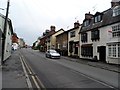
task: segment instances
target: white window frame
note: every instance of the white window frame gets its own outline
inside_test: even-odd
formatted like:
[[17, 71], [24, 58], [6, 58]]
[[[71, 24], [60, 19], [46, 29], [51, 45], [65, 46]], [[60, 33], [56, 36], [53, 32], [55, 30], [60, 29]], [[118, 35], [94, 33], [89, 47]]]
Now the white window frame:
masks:
[[117, 16], [120, 15], [120, 7], [118, 6], [114, 8], [113, 11], [113, 16]]
[[112, 26], [112, 37], [120, 37], [120, 24], [118, 25]]
[[[108, 47], [108, 57], [115, 58], [120, 58], [120, 51], [119, 53], [120, 47], [120, 43], [116, 43], [118, 44], [109, 44]], [[118, 48], [119, 48], [119, 49], [118, 50]]]

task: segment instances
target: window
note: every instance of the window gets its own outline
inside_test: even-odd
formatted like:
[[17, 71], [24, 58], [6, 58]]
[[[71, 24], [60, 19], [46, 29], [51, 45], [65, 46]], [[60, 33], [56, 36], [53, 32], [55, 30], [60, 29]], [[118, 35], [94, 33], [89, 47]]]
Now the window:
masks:
[[95, 15], [94, 22], [96, 23], [101, 21], [102, 20], [102, 16], [100, 15], [96, 16]]
[[116, 58], [120, 57], [120, 44], [110, 44], [112, 45], [108, 45], [108, 56], [111, 57], [116, 57]]
[[87, 42], [87, 33], [82, 33], [81, 36], [81, 41], [83, 42]]
[[117, 16], [120, 15], [120, 6], [116, 6], [113, 10], [113, 16]]
[[118, 56], [120, 59], [120, 44], [118, 44]]
[[95, 39], [95, 41], [100, 39], [99, 35], [100, 37], [99, 33], [99, 30], [94, 30], [92, 31], [91, 32], [91, 40], [94, 41]]
[[83, 25], [86, 26], [88, 26], [90, 24], [90, 20], [85, 20], [87, 21], [84, 21]]
[[114, 53], [112, 53], [114, 58], [115, 56], [116, 58], [116, 45], [114, 45], [112, 46], [113, 52]]
[[93, 47], [91, 46], [87, 46], [89, 47], [81, 47], [81, 55], [84, 57], [93, 57]]
[[113, 26], [112, 29], [112, 36], [115, 37], [120, 37], [120, 25], [115, 25], [117, 26]]
[[108, 55], [111, 56], [111, 45], [109, 45], [108, 48]]
[[71, 39], [73, 37], [75, 37], [75, 31], [71, 31], [70, 34]]

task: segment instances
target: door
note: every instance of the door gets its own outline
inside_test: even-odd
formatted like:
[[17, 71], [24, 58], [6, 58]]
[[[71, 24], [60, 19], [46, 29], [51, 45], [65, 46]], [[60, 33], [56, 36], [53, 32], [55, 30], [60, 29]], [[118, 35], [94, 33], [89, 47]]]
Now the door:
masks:
[[105, 46], [101, 46], [98, 48], [99, 50], [98, 49], [99, 53], [99, 57], [100, 61], [105, 62], [106, 62], [106, 47]]

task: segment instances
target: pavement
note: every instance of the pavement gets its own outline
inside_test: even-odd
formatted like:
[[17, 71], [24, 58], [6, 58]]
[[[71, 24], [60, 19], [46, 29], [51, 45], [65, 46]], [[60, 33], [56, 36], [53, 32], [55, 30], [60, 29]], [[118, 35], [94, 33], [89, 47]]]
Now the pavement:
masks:
[[99, 61], [93, 61], [82, 59], [76, 58], [72, 58], [67, 56], [63, 56], [61, 57], [67, 60], [73, 61], [74, 62], [78, 62], [79, 63], [88, 65], [94, 67], [103, 69], [115, 72], [120, 73], [120, 65], [112, 64]]
[[[3, 66], [0, 66], [0, 81], [3, 81], [1, 82], [0, 83], [0, 88], [4, 88], [1, 90], [6, 90], [7, 87], [7, 89], [10, 88], [18, 88], [16, 89], [21, 88], [24, 90], [24, 89], [26, 90], [28, 86], [27, 85], [26, 79], [22, 66], [19, 56], [19, 52], [17, 51], [16, 51], [12, 53], [11, 57], [8, 58], [10, 59], [7, 59]], [[65, 56], [61, 56], [61, 58], [65, 58], [64, 59], [80, 63], [89, 65], [93, 67], [105, 69], [111, 71], [120, 73], [120, 66], [118, 65], [114, 65], [101, 62], [94, 62], [87, 60], [85, 60], [77, 59]], [[1, 69], [2, 67], [2, 71]]]
[[5, 61], [3, 66], [2, 67], [2, 90], [4, 90], [8, 89], [9, 90], [9, 89], [14, 90], [15, 89], [16, 90], [23, 89], [21, 90], [26, 90], [27, 88], [26, 78], [23, 70], [21, 62], [19, 57], [19, 53], [20, 52], [16, 51], [12, 53], [11, 57], [10, 57]]

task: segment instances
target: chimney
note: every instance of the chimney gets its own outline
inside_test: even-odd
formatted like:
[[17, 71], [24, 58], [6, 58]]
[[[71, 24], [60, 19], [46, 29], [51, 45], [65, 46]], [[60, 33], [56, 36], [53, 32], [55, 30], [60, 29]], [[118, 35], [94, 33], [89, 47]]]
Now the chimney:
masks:
[[51, 26], [50, 29], [51, 31], [55, 31], [56, 27], [55, 29], [55, 26]]
[[89, 13], [91, 12], [85, 14], [85, 19], [90, 19], [94, 16], [91, 14]]
[[78, 21], [74, 23], [74, 28], [78, 28], [80, 25], [79, 21]]
[[111, 3], [111, 7], [119, 6], [120, 4], [120, 0], [112, 0]]

